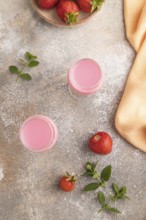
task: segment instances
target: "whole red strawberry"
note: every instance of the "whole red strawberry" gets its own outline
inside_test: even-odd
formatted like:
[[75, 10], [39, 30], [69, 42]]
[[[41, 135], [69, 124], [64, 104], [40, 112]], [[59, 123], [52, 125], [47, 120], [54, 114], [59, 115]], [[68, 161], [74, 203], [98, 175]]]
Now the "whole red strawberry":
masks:
[[94, 11], [96, 9], [100, 10], [101, 7], [104, 1], [105, 0], [77, 0], [79, 6], [82, 11], [85, 12], [89, 13]]
[[66, 171], [66, 175], [61, 178], [60, 183], [60, 187], [63, 191], [68, 192], [72, 191], [72, 189], [73, 191], [75, 187], [76, 177], [77, 176], [71, 175], [67, 172]]
[[104, 132], [98, 132], [96, 133], [91, 137], [89, 141], [88, 146], [90, 149], [92, 151], [97, 154], [109, 154], [112, 150], [112, 139], [108, 133]]
[[58, 5], [56, 10], [59, 17], [64, 21], [69, 24], [71, 24], [71, 25], [76, 23], [77, 21], [77, 17], [79, 13], [79, 8], [75, 2], [67, 0], [63, 1], [65, 0], [61, 0]]
[[38, 6], [43, 9], [51, 9], [52, 8], [56, 5], [57, 1], [58, 0], [38, 0]]

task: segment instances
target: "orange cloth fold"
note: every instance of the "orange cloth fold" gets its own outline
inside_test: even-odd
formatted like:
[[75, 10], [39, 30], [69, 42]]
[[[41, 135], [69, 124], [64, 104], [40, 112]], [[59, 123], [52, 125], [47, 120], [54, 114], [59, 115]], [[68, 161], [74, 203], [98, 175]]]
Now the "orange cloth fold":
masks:
[[137, 53], [136, 58], [133, 65], [128, 78], [123, 96], [117, 111], [115, 119], [115, 125], [117, 129], [121, 136], [123, 136], [126, 140], [139, 149], [146, 152], [146, 0], [124, 0], [124, 11], [126, 31], [127, 37], [129, 41]]

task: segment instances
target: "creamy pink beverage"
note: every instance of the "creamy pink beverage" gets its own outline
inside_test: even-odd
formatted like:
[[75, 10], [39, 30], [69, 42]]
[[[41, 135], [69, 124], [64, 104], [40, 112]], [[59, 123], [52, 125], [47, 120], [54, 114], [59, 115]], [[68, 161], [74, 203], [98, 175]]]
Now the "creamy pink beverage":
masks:
[[87, 95], [95, 93], [100, 87], [102, 85], [103, 79], [103, 75], [101, 71], [100, 66], [94, 60], [88, 59], [83, 59], [74, 64], [70, 69], [68, 75], [68, 82], [71, 88], [77, 92], [78, 93], [83, 95]]
[[56, 142], [58, 137], [58, 133], [57, 128], [53, 121], [49, 118], [45, 116], [40, 115], [36, 115], [27, 119], [23, 124], [20, 131], [20, 137], [21, 141], [25, 147], [32, 151], [39, 152], [47, 150], [53, 147]]

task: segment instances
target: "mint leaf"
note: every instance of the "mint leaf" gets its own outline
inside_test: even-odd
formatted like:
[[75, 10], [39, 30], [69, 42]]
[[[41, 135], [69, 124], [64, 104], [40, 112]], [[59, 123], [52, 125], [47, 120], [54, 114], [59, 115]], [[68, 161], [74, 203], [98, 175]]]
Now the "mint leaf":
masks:
[[107, 211], [115, 213], [121, 213], [117, 208], [113, 208], [108, 206], [106, 209]]
[[18, 74], [19, 72], [18, 68], [15, 66], [9, 66], [9, 71], [13, 74]]
[[99, 191], [98, 194], [98, 199], [101, 205], [103, 206], [105, 203], [105, 197], [103, 192], [101, 191]]
[[87, 185], [84, 187], [84, 191], [91, 191], [95, 190], [99, 187], [99, 183], [93, 182], [95, 183], [91, 183]]
[[31, 54], [28, 52], [26, 52], [25, 54], [25, 58], [28, 60], [31, 60]]
[[117, 184], [115, 183], [113, 183], [113, 189], [117, 195], [118, 193], [119, 195], [119, 188]]
[[87, 171], [82, 175], [91, 176], [92, 178], [93, 175], [91, 171]]
[[28, 81], [32, 79], [32, 77], [27, 73], [23, 73], [25, 74], [21, 74], [20, 77], [23, 79]]
[[30, 52], [26, 52], [25, 54], [25, 58], [29, 61], [37, 59], [37, 56], [32, 55]]
[[119, 188], [117, 184], [113, 183], [112, 187], [113, 185], [114, 195], [110, 195], [110, 199], [111, 201], [115, 201], [121, 199], [125, 199], [125, 198], [129, 199], [129, 197], [125, 195], [127, 192], [126, 186], [123, 186], [119, 191]]
[[119, 192], [121, 196], [122, 195], [126, 194], [127, 191], [125, 186], [121, 188]]
[[106, 167], [102, 170], [101, 175], [101, 179], [104, 181], [108, 181], [111, 175], [111, 171], [112, 169], [111, 165], [110, 165]]
[[37, 61], [31, 61], [28, 65], [28, 67], [34, 67], [38, 65], [40, 63]]

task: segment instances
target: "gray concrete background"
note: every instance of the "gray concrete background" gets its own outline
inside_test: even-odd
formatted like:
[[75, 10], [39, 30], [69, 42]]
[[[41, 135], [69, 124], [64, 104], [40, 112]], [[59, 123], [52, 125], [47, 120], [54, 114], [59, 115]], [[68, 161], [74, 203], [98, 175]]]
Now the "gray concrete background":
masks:
[[[120, 220], [146, 220], [146, 155], [127, 143], [124, 139], [119, 136], [114, 127], [114, 116], [124, 88], [125, 83], [135, 55], [132, 49], [125, 38], [123, 18], [123, 8], [122, 1], [112, 0], [107, 0], [102, 9], [96, 16], [87, 23], [78, 27], [65, 29], [52, 26], [40, 19], [33, 11], [29, 0], [12, 0], [1, 1], [0, 12], [0, 133], [0, 220]], [[101, 213], [97, 213], [100, 207], [96, 199], [98, 192], [88, 193], [82, 192], [83, 186], [91, 181], [85, 178], [81, 178], [78, 183], [75, 191], [67, 194], [60, 191], [58, 187], [58, 182], [61, 175], [67, 170], [78, 174], [82, 174], [84, 166], [87, 161], [98, 161], [99, 171], [108, 164], [112, 164], [113, 170], [112, 176], [109, 185], [115, 181], [122, 185], [127, 185], [128, 195], [132, 200], [119, 202], [115, 205], [123, 212], [119, 215], [112, 215]], [[94, 59], [100, 64], [105, 75], [105, 81], [100, 91], [95, 95], [79, 101], [74, 100], [69, 94], [66, 83], [66, 74], [71, 64], [80, 59], [86, 57]], [[20, 126], [25, 119], [33, 114], [44, 114], [49, 116], [53, 119], [58, 127], [59, 133], [59, 139], [57, 144], [51, 151], [39, 154], [30, 152], [24, 149], [19, 139], [19, 130]], [[40, 66], [30, 71], [33, 79], [30, 83], [19, 80], [16, 84], [15, 77], [8, 72], [8, 65], [17, 64], [16, 58], [23, 56], [26, 51], [30, 51], [38, 56], [40, 62]], [[109, 132], [113, 138], [114, 145], [112, 153], [106, 156], [97, 156], [91, 153], [87, 147], [87, 142], [92, 133], [102, 130]]]

